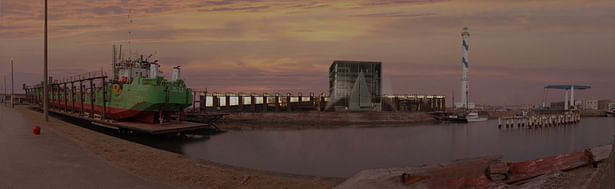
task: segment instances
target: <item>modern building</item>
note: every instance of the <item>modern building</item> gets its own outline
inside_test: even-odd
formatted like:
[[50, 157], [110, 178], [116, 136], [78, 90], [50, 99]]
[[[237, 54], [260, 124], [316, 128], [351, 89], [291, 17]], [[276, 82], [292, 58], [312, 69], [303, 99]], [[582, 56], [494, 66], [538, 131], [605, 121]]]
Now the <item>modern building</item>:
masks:
[[609, 105], [614, 102], [611, 100], [598, 100], [598, 109], [601, 110], [610, 110], [610, 106]]
[[399, 111], [422, 112], [445, 111], [445, 105], [446, 103], [444, 95], [428, 94], [396, 94], [392, 95], [383, 95], [382, 100], [383, 106], [382, 111]]
[[339, 111], [382, 111], [381, 92], [382, 70], [382, 62], [354, 61], [335, 60], [331, 65], [329, 71], [329, 87], [330, 97], [329, 106], [330, 110]]
[[592, 99], [588, 100], [584, 100], [583, 103], [583, 109], [586, 110], [598, 110], [598, 100], [596, 99]]

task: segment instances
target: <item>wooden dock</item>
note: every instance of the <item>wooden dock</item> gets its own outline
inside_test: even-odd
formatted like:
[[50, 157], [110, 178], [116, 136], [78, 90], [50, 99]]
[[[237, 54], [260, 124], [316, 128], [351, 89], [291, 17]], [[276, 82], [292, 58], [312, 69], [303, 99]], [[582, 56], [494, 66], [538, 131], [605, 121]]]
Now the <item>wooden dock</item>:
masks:
[[574, 124], [580, 122], [581, 118], [581, 114], [576, 111], [566, 111], [566, 112], [546, 114], [527, 115], [523, 116], [503, 117], [498, 117], [498, 128], [502, 128], [504, 124], [506, 128], [514, 128], [516, 125], [519, 129], [524, 127], [531, 128], [554, 127]]

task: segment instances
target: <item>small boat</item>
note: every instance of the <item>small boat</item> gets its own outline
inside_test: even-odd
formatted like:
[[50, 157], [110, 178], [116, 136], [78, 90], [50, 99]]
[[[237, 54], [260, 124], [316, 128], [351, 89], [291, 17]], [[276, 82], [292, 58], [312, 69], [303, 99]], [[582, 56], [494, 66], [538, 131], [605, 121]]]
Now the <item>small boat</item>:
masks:
[[481, 117], [478, 116], [480, 115], [476, 112], [470, 112], [469, 114], [465, 116], [465, 120], [466, 118], [468, 122], [472, 122], [487, 121], [487, 118]]
[[433, 113], [432, 114], [432, 115], [436, 120], [449, 123], [467, 123], [467, 121], [465, 117], [464, 116], [451, 113], [437, 112]]

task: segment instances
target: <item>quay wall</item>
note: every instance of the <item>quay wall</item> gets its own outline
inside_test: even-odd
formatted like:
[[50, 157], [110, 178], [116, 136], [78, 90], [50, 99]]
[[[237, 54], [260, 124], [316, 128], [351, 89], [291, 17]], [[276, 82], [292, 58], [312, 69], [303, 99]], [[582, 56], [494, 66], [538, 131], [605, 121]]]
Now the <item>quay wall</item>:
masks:
[[262, 123], [313, 124], [388, 124], [413, 123], [427, 121], [436, 121], [430, 114], [423, 112], [323, 112], [313, 111], [311, 112], [284, 112], [286, 113], [273, 112], [249, 113], [251, 112], [232, 113], [225, 117], [223, 121], [225, 123], [239, 122]]

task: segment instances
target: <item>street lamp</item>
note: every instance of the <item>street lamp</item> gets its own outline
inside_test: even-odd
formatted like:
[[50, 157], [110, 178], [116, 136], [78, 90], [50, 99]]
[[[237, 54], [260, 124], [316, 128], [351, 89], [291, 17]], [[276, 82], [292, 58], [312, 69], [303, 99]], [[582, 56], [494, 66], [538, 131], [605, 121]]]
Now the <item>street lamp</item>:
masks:
[[48, 48], [48, 42], [47, 37], [48, 39], [47, 32], [47, 24], [48, 20], [47, 15], [47, 0], [45, 0], [44, 7], [44, 20], [45, 18], [44, 25], [44, 76], [43, 91], [44, 89], [43, 95], [44, 105], [43, 109], [45, 120], [46, 121], [48, 121], [48, 102], [49, 104], [48, 97], [48, 75], [47, 71], [48, 51], [47, 46]]
[[7, 88], [6, 81], [6, 74], [3, 74], [3, 82], [4, 80], [3, 84], [4, 92], [2, 96], [2, 103], [5, 104], [6, 104], [6, 99], [7, 91], [6, 86]]
[[15, 101], [14, 86], [14, 80], [13, 63], [13, 59], [12, 56], [10, 60], [11, 62], [11, 108], [14, 108], [14, 103], [15, 105], [14, 99]]

